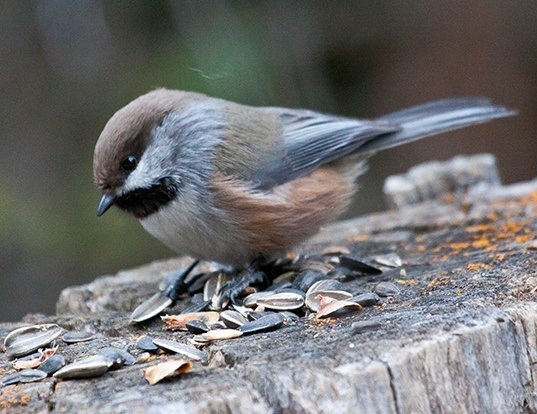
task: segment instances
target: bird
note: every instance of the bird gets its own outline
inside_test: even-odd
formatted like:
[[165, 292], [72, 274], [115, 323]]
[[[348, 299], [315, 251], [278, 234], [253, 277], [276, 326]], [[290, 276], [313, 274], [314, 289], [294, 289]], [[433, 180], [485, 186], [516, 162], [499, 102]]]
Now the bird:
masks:
[[308, 110], [277, 107], [254, 107], [204, 95], [200, 93], [160, 88], [140, 96], [115, 113], [106, 124], [95, 146], [93, 169], [94, 180], [102, 195], [97, 211], [99, 217], [113, 206], [137, 218], [146, 231], [176, 252], [197, 259], [244, 268], [260, 258], [275, 258], [301, 244], [346, 210], [358, 187], [355, 181], [365, 172], [368, 159], [376, 152], [463, 127], [513, 115], [515, 111], [491, 103], [488, 99], [472, 97], [448, 98], [405, 109], [373, 119], [356, 119]]

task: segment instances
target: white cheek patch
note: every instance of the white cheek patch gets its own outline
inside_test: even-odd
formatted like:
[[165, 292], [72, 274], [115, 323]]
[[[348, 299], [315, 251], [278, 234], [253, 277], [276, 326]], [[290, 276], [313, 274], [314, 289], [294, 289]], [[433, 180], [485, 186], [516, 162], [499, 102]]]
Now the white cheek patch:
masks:
[[161, 173], [160, 169], [150, 168], [145, 161], [144, 156], [140, 161], [135, 170], [130, 173], [125, 183], [118, 192], [120, 194], [124, 194], [135, 189], [141, 188], [145, 188], [149, 187], [153, 184], [158, 180]]

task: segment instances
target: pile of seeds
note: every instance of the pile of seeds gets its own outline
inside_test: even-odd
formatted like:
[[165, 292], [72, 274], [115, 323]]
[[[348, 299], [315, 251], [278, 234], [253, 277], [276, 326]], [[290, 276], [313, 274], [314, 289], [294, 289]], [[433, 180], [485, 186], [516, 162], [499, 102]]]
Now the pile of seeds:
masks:
[[[279, 269], [281, 274], [273, 279], [272, 285], [263, 291], [257, 291], [249, 286], [245, 290], [246, 295], [231, 304], [229, 300], [222, 296], [222, 289], [230, 281], [229, 276], [222, 272], [200, 275], [204, 283], [196, 283], [196, 290], [190, 290], [196, 300], [180, 314], [163, 316], [164, 329], [190, 331], [194, 336], [187, 339], [190, 344], [199, 347], [216, 340], [231, 339], [245, 335], [275, 330], [286, 324], [294, 323], [304, 316], [319, 318], [333, 317], [378, 304], [381, 298], [399, 294], [398, 286], [390, 282], [381, 282], [375, 285], [372, 292], [354, 294], [343, 281], [351, 280], [363, 274], [378, 275], [382, 270], [367, 264], [350, 255], [332, 250], [322, 256], [296, 260]], [[386, 255], [374, 257], [374, 261], [384, 267], [397, 267], [403, 265], [401, 260], [394, 252]], [[145, 345], [147, 351], [158, 346], [188, 356], [180, 350], [179, 344], [155, 340], [149, 345]], [[142, 348], [150, 338], [144, 337], [138, 345]], [[152, 309], [146, 308], [150, 313], [154, 313]], [[203, 290], [202, 294], [195, 291]]]
[[[82, 360], [66, 366], [66, 358], [57, 352], [60, 346], [59, 338], [61, 335], [61, 343], [70, 344], [89, 341], [95, 339], [95, 334], [88, 332], [81, 332], [67, 331], [55, 324], [42, 324], [23, 327], [13, 331], [4, 339], [4, 349], [9, 359], [18, 358], [13, 361], [13, 367], [19, 371], [5, 377], [1, 381], [2, 385], [31, 382], [42, 380], [48, 376], [53, 376], [57, 378], [77, 378], [95, 376], [97, 371], [103, 373], [113, 366], [113, 362], [117, 359], [117, 355], [110, 353], [106, 355], [101, 355], [99, 368], [95, 357], [90, 357], [88, 361]], [[106, 365], [107, 369], [102, 369]]]
[[[220, 293], [230, 277], [224, 273], [216, 272], [202, 276], [203, 283], [197, 282], [196, 289], [203, 290], [199, 295], [192, 292], [197, 300], [180, 314], [163, 316], [164, 329], [188, 331], [193, 334], [186, 343], [143, 336], [137, 341], [137, 347], [142, 353], [136, 357], [125, 350], [113, 347], [102, 348], [96, 355], [86, 356], [67, 365], [66, 357], [58, 353], [60, 346], [93, 340], [97, 335], [86, 332], [67, 332], [56, 324], [37, 325], [20, 328], [11, 332], [4, 340], [4, 349], [10, 359], [14, 359], [13, 366], [18, 371], [1, 379], [2, 385], [40, 381], [49, 376], [64, 380], [68, 379], [96, 377], [128, 365], [140, 364], [150, 361], [155, 353], [163, 352], [181, 355], [181, 359], [171, 359], [144, 369], [144, 376], [151, 385], [165, 378], [188, 372], [192, 366], [192, 361], [209, 364], [209, 354], [200, 348], [216, 340], [221, 340], [275, 330], [286, 324], [294, 324], [303, 316], [319, 318], [333, 317], [377, 304], [382, 296], [394, 296], [400, 291], [392, 282], [377, 283], [372, 292], [354, 294], [343, 281], [351, 280], [362, 274], [378, 275], [382, 270], [362, 262], [352, 255], [331, 251], [322, 256], [297, 260], [280, 267], [280, 275], [272, 279], [272, 285], [263, 292], [247, 287], [245, 295], [233, 304]], [[386, 267], [399, 267], [403, 263], [397, 255], [392, 253], [373, 259], [380, 265]], [[370, 324], [359, 323], [351, 329], [356, 332], [375, 328]]]

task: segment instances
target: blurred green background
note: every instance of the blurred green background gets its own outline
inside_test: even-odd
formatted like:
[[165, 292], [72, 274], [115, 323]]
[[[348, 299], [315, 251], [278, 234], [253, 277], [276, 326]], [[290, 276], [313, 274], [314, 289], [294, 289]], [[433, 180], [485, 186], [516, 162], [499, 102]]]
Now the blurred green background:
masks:
[[302, 107], [349, 116], [372, 117], [426, 101], [450, 96], [471, 95], [484, 96], [521, 111], [518, 117], [458, 131], [377, 155], [372, 161], [370, 172], [362, 181], [353, 215], [383, 209], [381, 186], [386, 175], [402, 172], [416, 163], [463, 154], [490, 152], [496, 154], [505, 183], [531, 179], [537, 175], [537, 2], [520, 0], [290, 1], [116, 1], [43, 0], [37, 1], [0, 1], [0, 320], [15, 320], [29, 312], [53, 312], [58, 294], [65, 286], [89, 282], [97, 276], [175, 254], [147, 235], [136, 221], [114, 210], [98, 220], [94, 214], [100, 197], [92, 182], [92, 149], [108, 117], [131, 100], [157, 86], [192, 90], [248, 104]]

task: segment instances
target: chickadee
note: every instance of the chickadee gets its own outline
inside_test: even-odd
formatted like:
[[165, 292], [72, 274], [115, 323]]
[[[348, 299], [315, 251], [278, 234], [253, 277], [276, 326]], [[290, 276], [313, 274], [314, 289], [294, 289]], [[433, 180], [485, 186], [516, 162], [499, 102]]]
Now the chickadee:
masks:
[[410, 108], [371, 120], [352, 119], [300, 109], [247, 106], [190, 92], [159, 89], [139, 97], [116, 113], [107, 123], [96, 145], [94, 155], [94, 180], [103, 194], [97, 213], [99, 217], [113, 205], [137, 218], [145, 229], [171, 249], [195, 258], [243, 267], [260, 256], [270, 258], [288, 250], [317, 233], [321, 226], [337, 218], [347, 207], [356, 190], [355, 181], [364, 170], [366, 158], [378, 151], [458, 128], [512, 115], [513, 111], [478, 98], [458, 98], [442, 100]]

